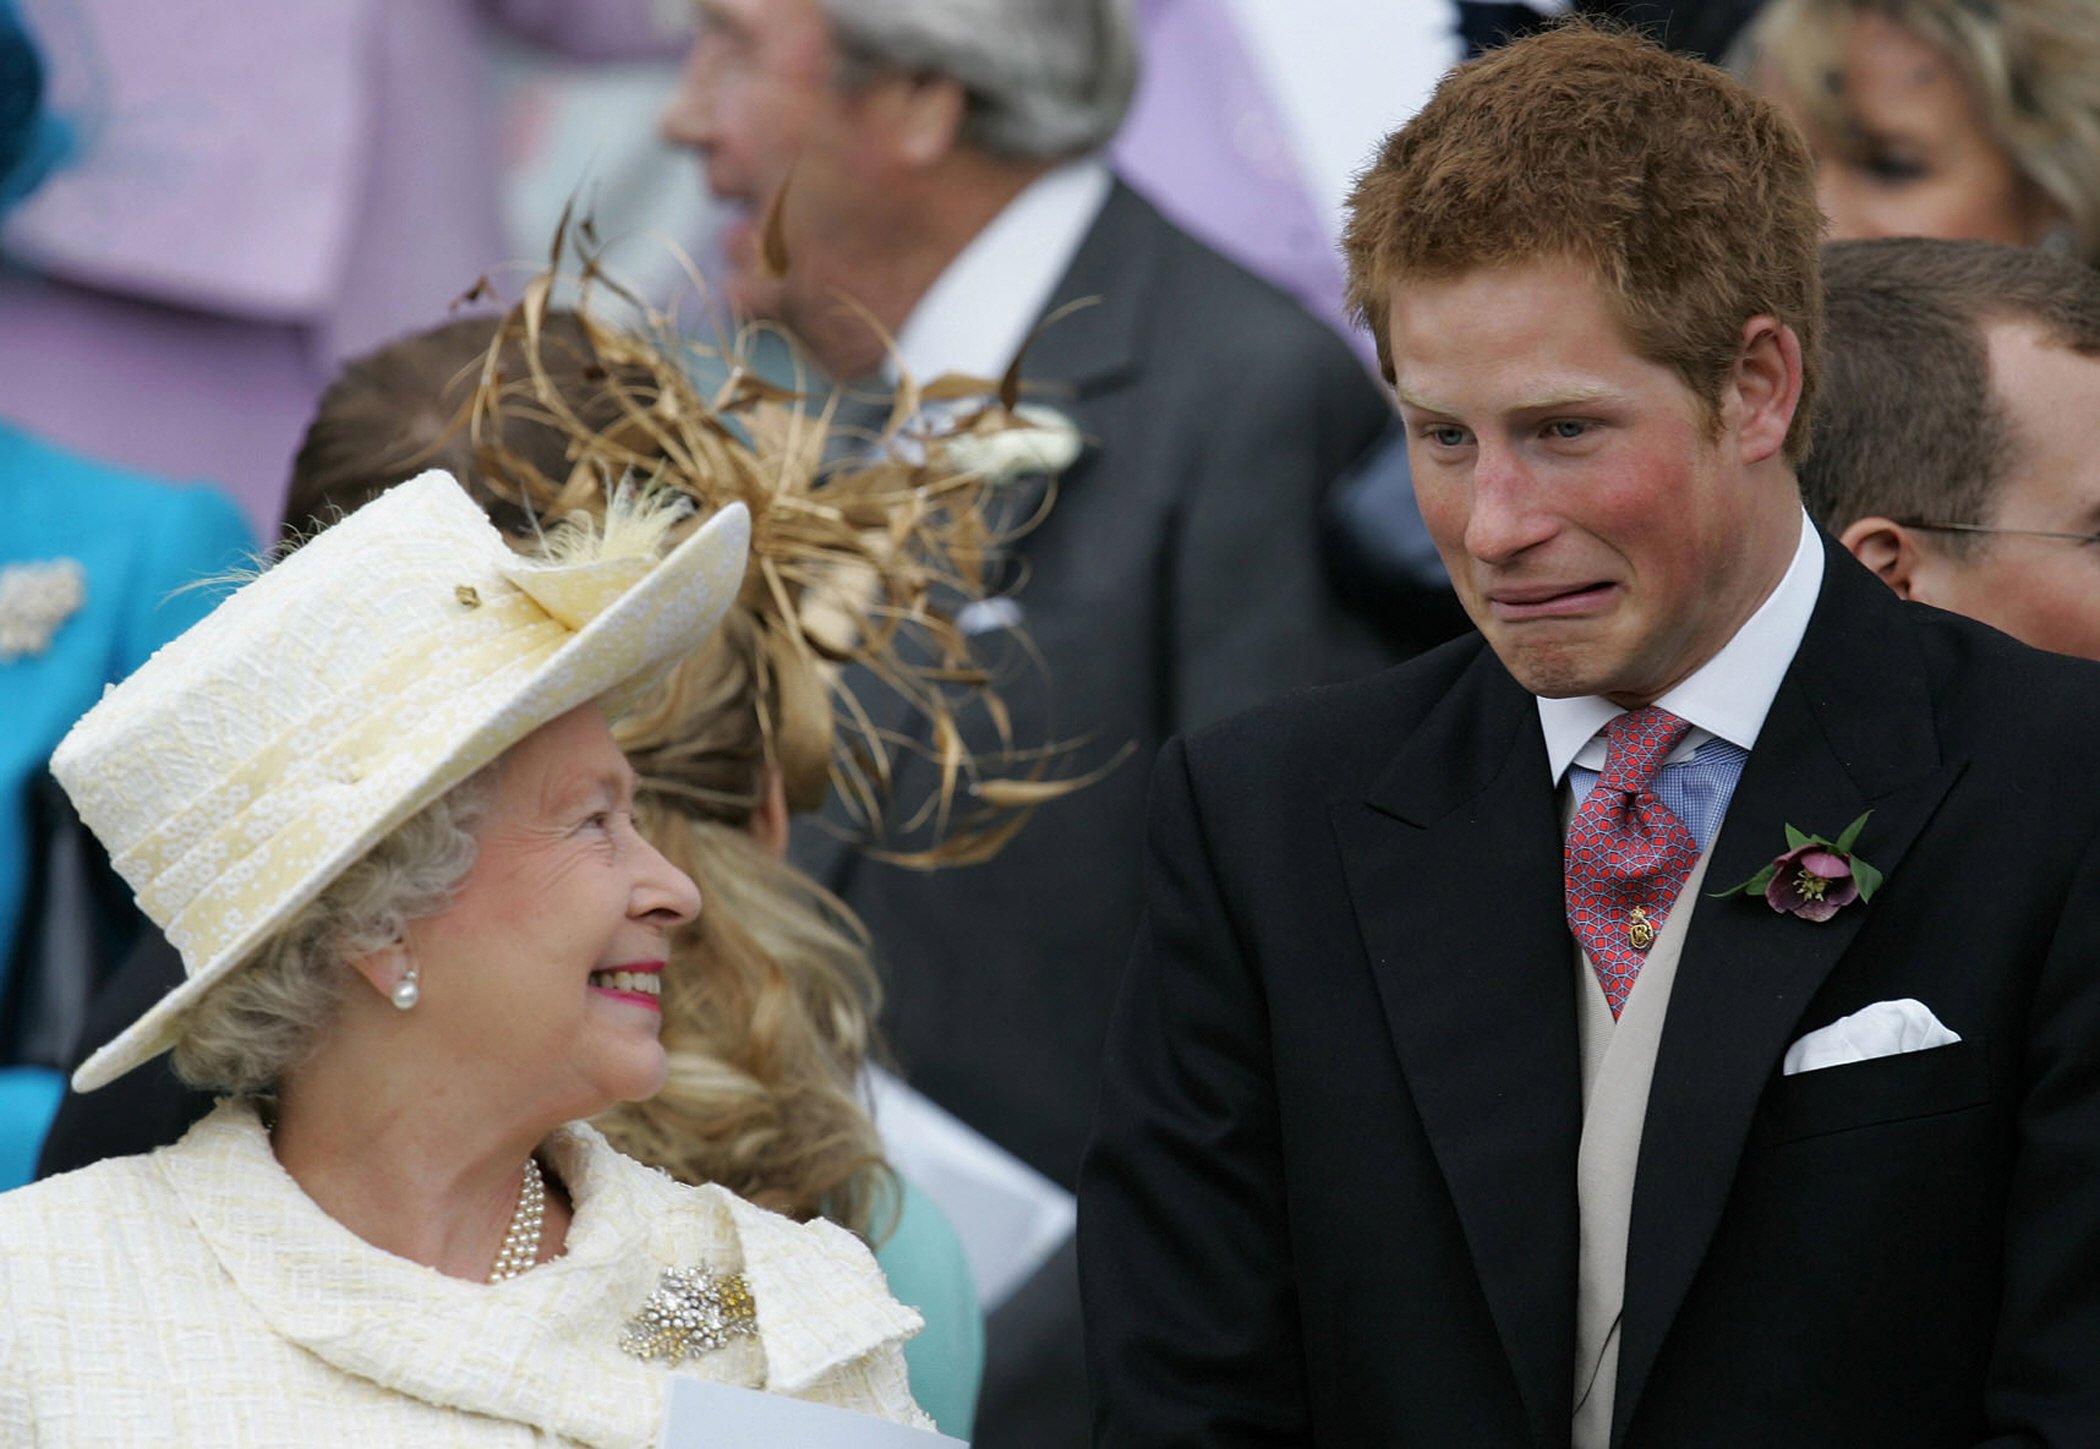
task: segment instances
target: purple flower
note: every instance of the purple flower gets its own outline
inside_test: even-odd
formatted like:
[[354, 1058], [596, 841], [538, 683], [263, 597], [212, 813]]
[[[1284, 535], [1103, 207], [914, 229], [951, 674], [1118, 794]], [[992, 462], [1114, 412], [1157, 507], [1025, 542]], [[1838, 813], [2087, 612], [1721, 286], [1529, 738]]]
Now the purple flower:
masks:
[[1883, 882], [1882, 872], [1852, 851], [1873, 812], [1869, 810], [1850, 823], [1834, 841], [1786, 825], [1787, 851], [1737, 886], [1713, 894], [1717, 897], [1761, 895], [1772, 911], [1822, 923], [1855, 901], [1871, 901]]
[[1854, 875], [1852, 857], [1814, 839], [1776, 858], [1763, 895], [1773, 910], [1820, 922], [1830, 919], [1837, 911], [1860, 897], [1860, 887]]

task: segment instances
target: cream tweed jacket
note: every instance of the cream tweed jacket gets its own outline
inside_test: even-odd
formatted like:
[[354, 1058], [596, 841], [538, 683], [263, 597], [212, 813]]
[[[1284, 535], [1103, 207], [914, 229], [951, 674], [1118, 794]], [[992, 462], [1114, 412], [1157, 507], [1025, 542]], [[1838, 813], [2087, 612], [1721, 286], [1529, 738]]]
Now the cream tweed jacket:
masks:
[[715, 1188], [689, 1189], [618, 1154], [589, 1126], [568, 1125], [547, 1140], [545, 1156], [577, 1207], [563, 1257], [498, 1286], [457, 1280], [368, 1245], [321, 1211], [278, 1165], [253, 1108], [228, 1101], [170, 1149], [105, 1163], [0, 1196], [0, 1445], [82, 1446], [654, 1445], [671, 1371], [621, 1352], [621, 1332], [671, 1266], [743, 1273], [755, 1304], [758, 1333], [683, 1362], [678, 1371], [932, 1427], [910, 1398], [900, 1344], [919, 1328], [919, 1315], [893, 1300], [871, 1255], [856, 1238], [829, 1223], [795, 1224]]

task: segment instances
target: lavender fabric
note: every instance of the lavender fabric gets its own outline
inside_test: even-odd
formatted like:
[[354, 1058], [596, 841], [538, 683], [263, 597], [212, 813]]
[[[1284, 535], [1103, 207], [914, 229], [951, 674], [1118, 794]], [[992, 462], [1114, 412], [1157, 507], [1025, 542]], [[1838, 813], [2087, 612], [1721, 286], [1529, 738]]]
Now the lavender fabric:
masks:
[[492, 24], [595, 55], [678, 48], [652, 26], [653, 0], [341, 0], [293, 5], [271, 0], [29, 0], [23, 10], [50, 67], [52, 107], [75, 123], [79, 154], [9, 219], [0, 241], [16, 264], [0, 275], [0, 406], [11, 420], [60, 442], [152, 473], [208, 477], [233, 491], [259, 534], [273, 531], [290, 458], [317, 395], [342, 359], [443, 319], [449, 302], [506, 259], [497, 204], [499, 165], [481, 47]]
[[1144, 55], [1140, 86], [1126, 123], [1108, 152], [1115, 169], [1179, 224], [1257, 275], [1281, 287], [1357, 346], [1361, 339], [1343, 323], [1341, 270], [1338, 254], [1307, 186], [1291, 135], [1233, 20], [1231, 6], [1216, 0], [1142, 0], [1140, 18]]

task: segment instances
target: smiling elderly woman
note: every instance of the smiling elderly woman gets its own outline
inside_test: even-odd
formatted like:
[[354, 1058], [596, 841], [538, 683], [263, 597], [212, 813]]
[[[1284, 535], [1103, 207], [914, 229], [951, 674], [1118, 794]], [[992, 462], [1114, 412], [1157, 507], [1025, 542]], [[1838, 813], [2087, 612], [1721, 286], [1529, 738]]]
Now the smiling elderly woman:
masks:
[[148, 911], [181, 950], [188, 979], [79, 1070], [78, 1087], [97, 1087], [171, 1047], [181, 1075], [230, 1095], [178, 1144], [0, 1196], [0, 1439], [8, 1443], [653, 1443], [674, 1370], [920, 1425], [899, 1352], [917, 1317], [891, 1300], [865, 1247], [841, 1228], [778, 1218], [715, 1188], [685, 1188], [616, 1154], [580, 1119], [657, 1091], [665, 1071], [655, 987], [672, 932], [702, 909], [695, 887], [634, 829], [634, 778], [601, 710], [691, 650], [719, 621], [742, 580], [749, 522], [741, 505], [723, 508], [658, 561], [673, 511], [631, 503], [543, 559], [517, 557], [450, 477], [433, 473], [396, 489], [261, 575], [102, 700], [57, 751], [54, 770]]

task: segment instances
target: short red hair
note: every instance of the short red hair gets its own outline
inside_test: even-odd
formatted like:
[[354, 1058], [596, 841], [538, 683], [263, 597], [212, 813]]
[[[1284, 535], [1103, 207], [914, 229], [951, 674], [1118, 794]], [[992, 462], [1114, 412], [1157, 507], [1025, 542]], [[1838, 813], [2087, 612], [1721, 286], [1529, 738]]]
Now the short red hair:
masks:
[[1634, 33], [1577, 20], [1516, 42], [1450, 72], [1420, 113], [1389, 138], [1353, 190], [1344, 240], [1351, 308], [1373, 333], [1386, 376], [1394, 375], [1387, 332], [1391, 291], [1413, 279], [1445, 279], [1476, 269], [1553, 258], [1573, 259], [1596, 277], [1633, 348], [1672, 370], [1713, 410], [1738, 356], [1743, 325], [1751, 316], [1771, 315], [1795, 331], [1803, 354], [1802, 395], [1785, 444], [1792, 462], [1806, 453], [1823, 319], [1817, 248], [1823, 223], [1815, 199], [1813, 162], [1802, 139], [1772, 106], [1713, 66], [1671, 54]]

